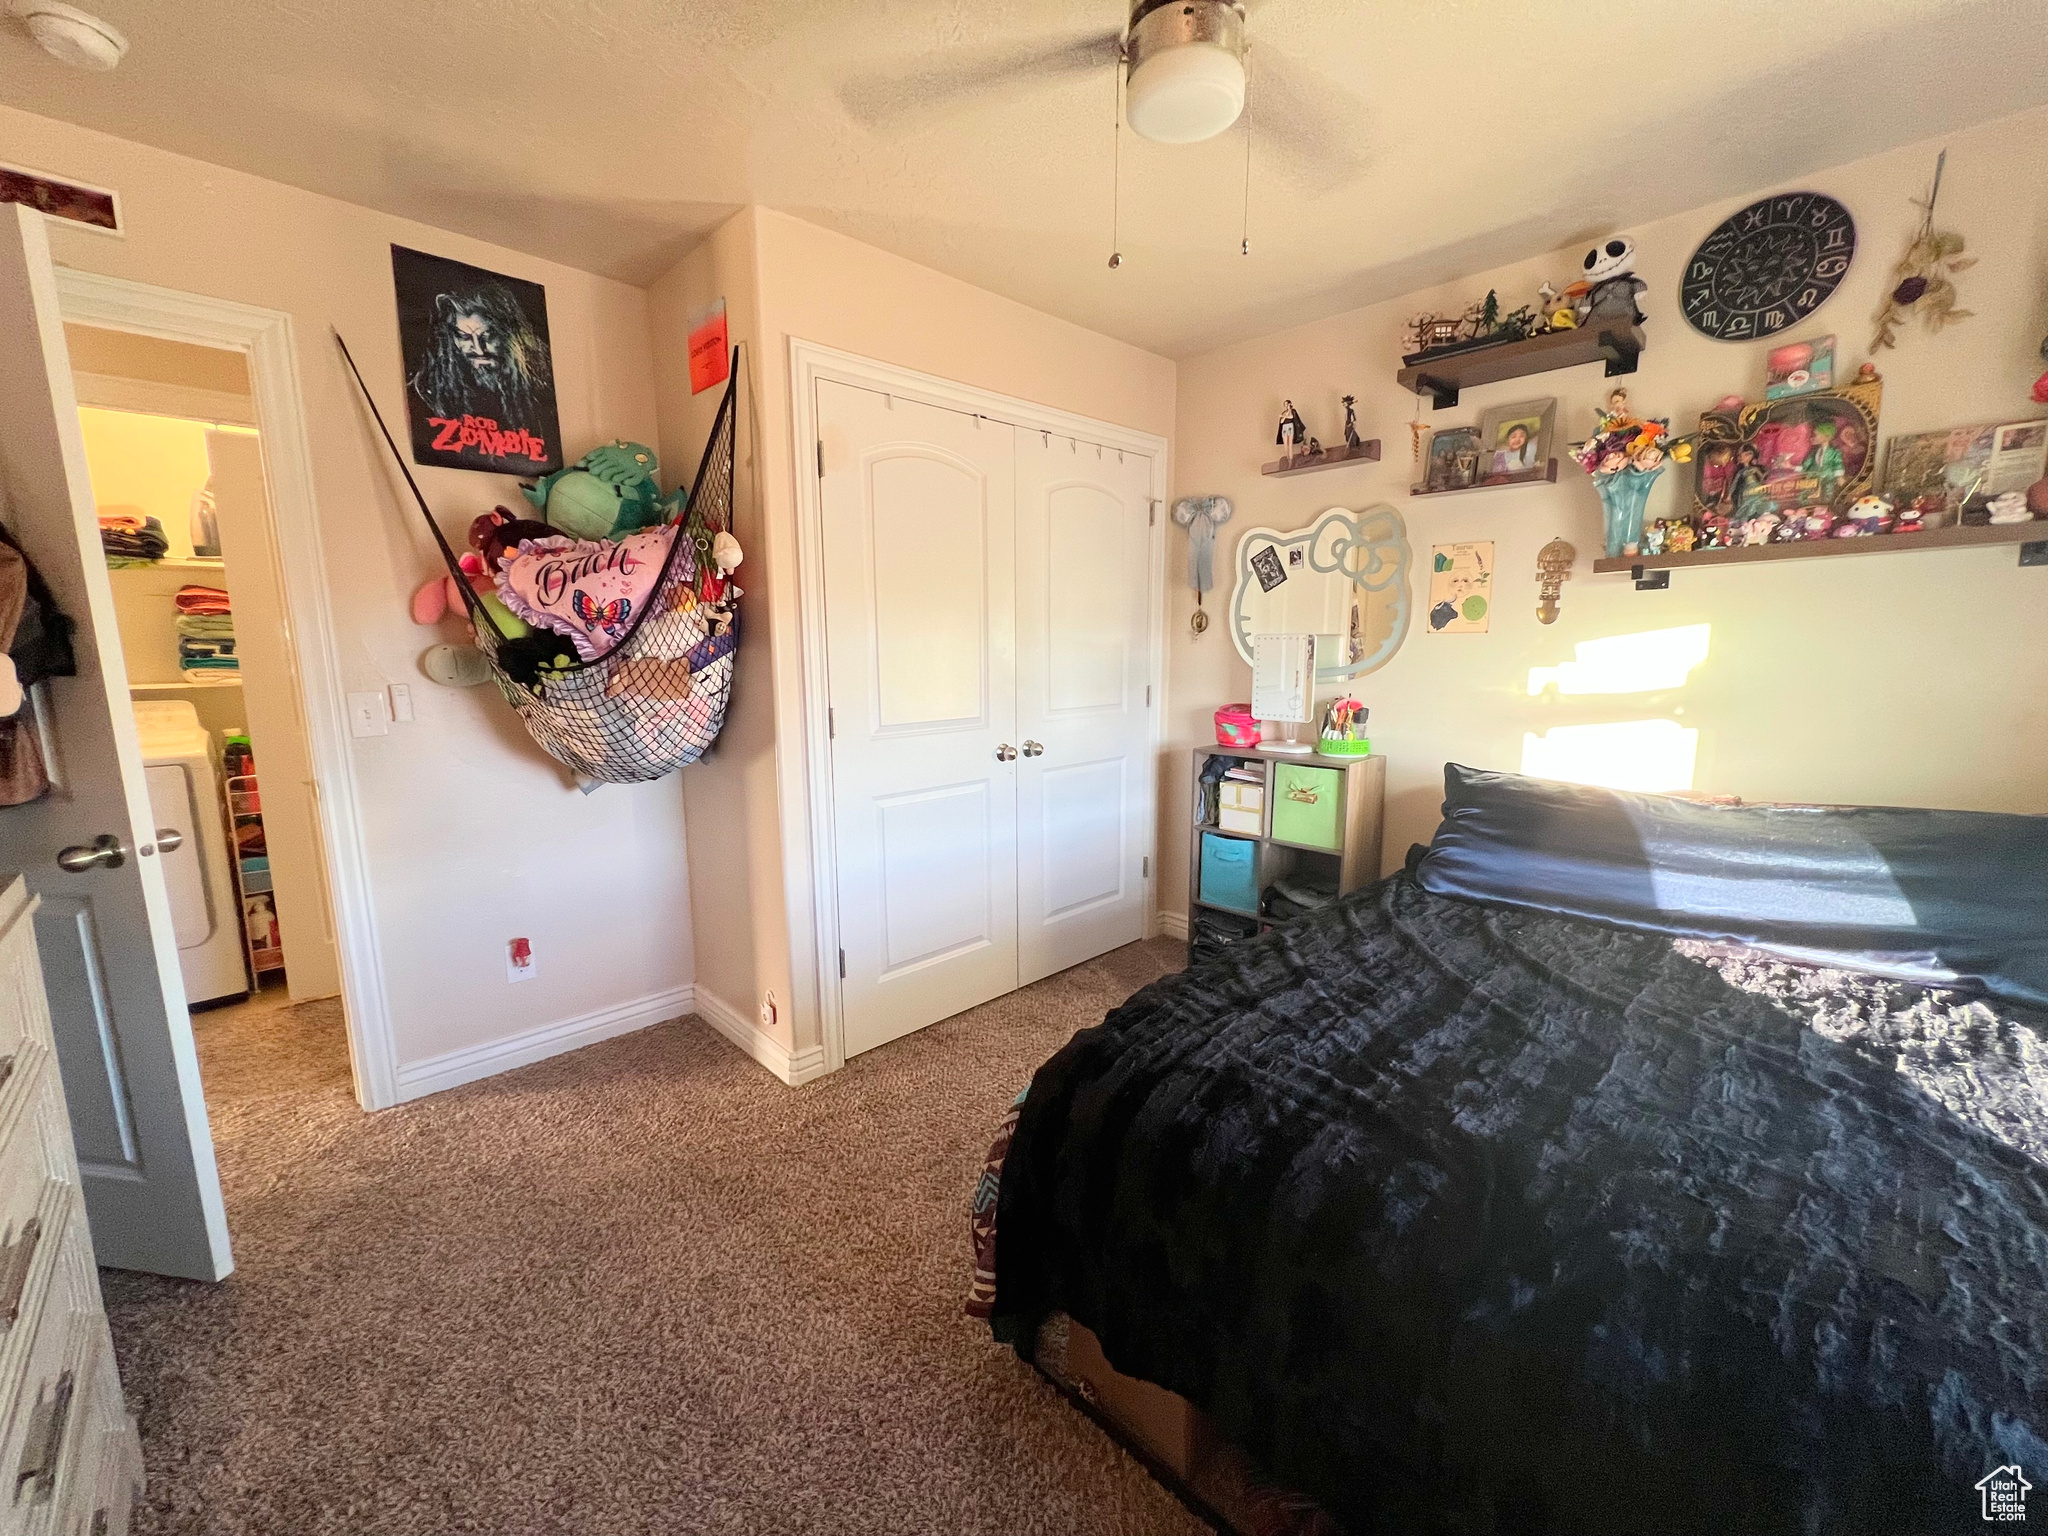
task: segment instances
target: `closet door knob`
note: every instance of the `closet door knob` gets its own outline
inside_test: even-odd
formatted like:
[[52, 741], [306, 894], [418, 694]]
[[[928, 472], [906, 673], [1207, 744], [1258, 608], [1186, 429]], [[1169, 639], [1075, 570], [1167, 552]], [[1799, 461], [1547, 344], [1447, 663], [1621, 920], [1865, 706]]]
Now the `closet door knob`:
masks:
[[157, 828], [156, 843], [159, 850], [167, 854], [177, 851], [184, 843], [184, 834], [175, 828]]
[[126, 851], [117, 837], [111, 834], [101, 834], [91, 846], [75, 845], [60, 850], [56, 862], [67, 872], [79, 873], [98, 867], [119, 868], [125, 863]]
[[1006, 743], [998, 746], [995, 753], [997, 760], [1006, 763], [1015, 761], [1017, 757], [1017, 750], [1012, 746]]
[[1035, 758], [1042, 755], [1045, 749], [1041, 743], [1027, 739], [1023, 744], [1023, 755], [1027, 758]]

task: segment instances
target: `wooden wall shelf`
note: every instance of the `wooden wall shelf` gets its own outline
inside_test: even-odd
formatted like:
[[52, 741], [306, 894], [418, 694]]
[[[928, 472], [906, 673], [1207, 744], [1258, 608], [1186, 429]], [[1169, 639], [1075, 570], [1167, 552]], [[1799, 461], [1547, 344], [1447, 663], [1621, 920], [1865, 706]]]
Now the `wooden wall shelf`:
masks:
[[1458, 403], [1461, 389], [1603, 360], [1608, 378], [1635, 372], [1646, 340], [1640, 326], [1607, 323], [1548, 333], [1521, 341], [1484, 346], [1415, 361], [1398, 371], [1397, 380], [1405, 390], [1432, 395], [1432, 408], [1450, 408]]
[[1559, 459], [1553, 458], [1546, 461], [1544, 465], [1511, 477], [1487, 480], [1467, 486], [1436, 490], [1427, 489], [1422, 486], [1411, 486], [1409, 494], [1413, 496], [1445, 496], [1506, 489], [1526, 485], [1553, 483], [1558, 479]]
[[1380, 439], [1369, 439], [1355, 448], [1341, 444], [1314, 456], [1299, 453], [1290, 459], [1285, 458], [1262, 465], [1261, 473], [1266, 476], [1281, 478], [1333, 468], [1345, 463], [1376, 462], [1383, 456]]
[[1960, 526], [1909, 533], [1815, 540], [1647, 555], [1609, 557], [1595, 560], [1593, 568], [1596, 573], [1628, 573], [1637, 570], [1665, 570], [1786, 560], [2012, 544], [2022, 545], [2022, 564], [2048, 564], [2048, 553], [2037, 559], [2029, 558], [2028, 549], [2039, 544], [2048, 550], [2048, 522], [2034, 522], [1997, 526]]

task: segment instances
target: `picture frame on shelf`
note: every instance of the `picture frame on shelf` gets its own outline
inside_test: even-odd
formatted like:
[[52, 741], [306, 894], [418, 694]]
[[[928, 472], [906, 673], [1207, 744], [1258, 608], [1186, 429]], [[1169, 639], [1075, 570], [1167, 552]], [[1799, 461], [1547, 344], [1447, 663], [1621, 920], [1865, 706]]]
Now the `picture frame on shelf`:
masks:
[[1433, 432], [1430, 441], [1424, 483], [1425, 490], [1436, 491], [1463, 489], [1477, 483], [1481, 436], [1477, 427], [1443, 428]]
[[1479, 429], [1478, 483], [1494, 483], [1518, 478], [1540, 469], [1553, 453], [1557, 402], [1553, 396], [1489, 409], [1482, 417]]
[[1901, 514], [1916, 513], [1928, 527], [1957, 526], [1966, 513], [1979, 512], [2000, 492], [2025, 489], [2048, 471], [2048, 419], [2038, 418], [2000, 423], [1985, 423], [1932, 432], [1896, 435], [1887, 441], [1882, 489]]

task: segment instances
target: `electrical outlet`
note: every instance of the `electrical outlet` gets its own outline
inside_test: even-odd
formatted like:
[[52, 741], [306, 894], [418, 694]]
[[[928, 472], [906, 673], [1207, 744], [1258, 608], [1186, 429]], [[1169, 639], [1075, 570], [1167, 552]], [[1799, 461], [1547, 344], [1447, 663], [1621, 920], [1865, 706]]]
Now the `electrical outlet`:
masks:
[[399, 683], [392, 683], [388, 690], [392, 718], [395, 722], [404, 723], [412, 722], [415, 718], [411, 690], [409, 684]]
[[516, 937], [509, 941], [507, 952], [507, 970], [508, 982], [517, 983], [532, 980], [537, 973], [536, 960], [530, 940], [524, 937]]
[[388, 735], [389, 720], [386, 695], [380, 690], [373, 692], [355, 692], [347, 695], [351, 734], [359, 738]]
[[766, 994], [759, 1010], [760, 1024], [764, 1029], [773, 1030], [777, 1019], [777, 1006], [772, 991]]

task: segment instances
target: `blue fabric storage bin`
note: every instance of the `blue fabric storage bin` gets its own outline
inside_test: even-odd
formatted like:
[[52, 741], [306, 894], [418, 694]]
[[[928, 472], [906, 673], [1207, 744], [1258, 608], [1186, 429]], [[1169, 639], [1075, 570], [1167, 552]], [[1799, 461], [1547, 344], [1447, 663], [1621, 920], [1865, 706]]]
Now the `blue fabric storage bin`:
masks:
[[1200, 899], [1204, 902], [1249, 913], [1256, 912], [1258, 903], [1255, 864], [1256, 844], [1250, 841], [1204, 833], [1202, 839], [1200, 874]]

